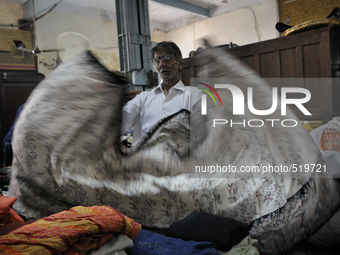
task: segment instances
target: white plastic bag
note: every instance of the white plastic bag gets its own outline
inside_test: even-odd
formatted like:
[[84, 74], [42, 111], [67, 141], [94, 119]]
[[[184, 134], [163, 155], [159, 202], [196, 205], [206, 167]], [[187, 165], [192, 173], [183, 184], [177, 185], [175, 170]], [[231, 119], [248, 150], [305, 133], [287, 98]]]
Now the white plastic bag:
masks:
[[334, 178], [340, 178], [340, 117], [335, 117], [326, 124], [319, 127], [311, 131], [310, 134], [316, 143], [321, 152], [325, 159], [328, 166], [328, 170]]

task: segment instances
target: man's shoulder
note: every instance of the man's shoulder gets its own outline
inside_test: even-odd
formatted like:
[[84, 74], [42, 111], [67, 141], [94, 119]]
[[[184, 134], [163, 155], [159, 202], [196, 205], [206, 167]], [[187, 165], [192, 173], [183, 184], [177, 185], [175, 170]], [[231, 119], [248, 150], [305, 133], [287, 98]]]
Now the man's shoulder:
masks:
[[153, 96], [159, 94], [163, 93], [162, 92], [162, 88], [161, 90], [160, 85], [157, 86], [152, 89], [153, 90], [145, 91], [144, 91], [140, 93], [144, 96]]
[[154, 96], [156, 93], [157, 95], [157, 93], [159, 89], [156, 87], [151, 90], [147, 91], [143, 91], [139, 94], [142, 95], [143, 97]]

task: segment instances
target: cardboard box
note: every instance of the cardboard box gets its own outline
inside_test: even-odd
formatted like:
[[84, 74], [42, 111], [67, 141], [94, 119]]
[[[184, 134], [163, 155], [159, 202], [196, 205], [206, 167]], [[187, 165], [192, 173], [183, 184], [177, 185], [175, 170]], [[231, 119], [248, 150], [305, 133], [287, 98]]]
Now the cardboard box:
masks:
[[21, 70], [35, 70], [34, 58], [34, 54], [30, 52], [19, 50], [16, 46], [15, 41], [23, 46], [23, 47], [32, 50], [32, 45], [31, 34], [29, 31], [10, 29], [0, 29], [0, 69]]

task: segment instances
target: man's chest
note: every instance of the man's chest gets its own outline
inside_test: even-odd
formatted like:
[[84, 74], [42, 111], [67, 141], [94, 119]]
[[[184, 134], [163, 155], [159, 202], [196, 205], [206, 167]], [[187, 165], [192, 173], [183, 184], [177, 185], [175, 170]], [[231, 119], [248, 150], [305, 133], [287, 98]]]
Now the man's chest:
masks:
[[155, 120], [158, 121], [162, 119], [183, 109], [187, 109], [189, 104], [188, 103], [189, 97], [182, 92], [177, 94], [173, 93], [170, 93], [166, 96], [163, 94], [158, 95], [146, 101], [142, 110], [142, 115], [145, 121], [151, 121]]

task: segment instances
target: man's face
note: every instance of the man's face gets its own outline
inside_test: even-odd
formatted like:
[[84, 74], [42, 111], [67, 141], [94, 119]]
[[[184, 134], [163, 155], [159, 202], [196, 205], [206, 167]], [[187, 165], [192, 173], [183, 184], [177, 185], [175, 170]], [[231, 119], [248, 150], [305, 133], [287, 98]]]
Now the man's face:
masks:
[[[182, 58], [176, 60], [174, 56], [170, 54], [169, 54], [164, 50], [160, 52], [156, 52], [154, 55], [154, 59], [156, 59], [160, 60], [156, 65], [156, 67], [164, 83], [165, 82], [176, 82], [178, 81], [180, 77], [179, 70], [182, 69]], [[170, 60], [167, 61], [166, 58], [164, 60], [164, 56], [170, 56]]]

